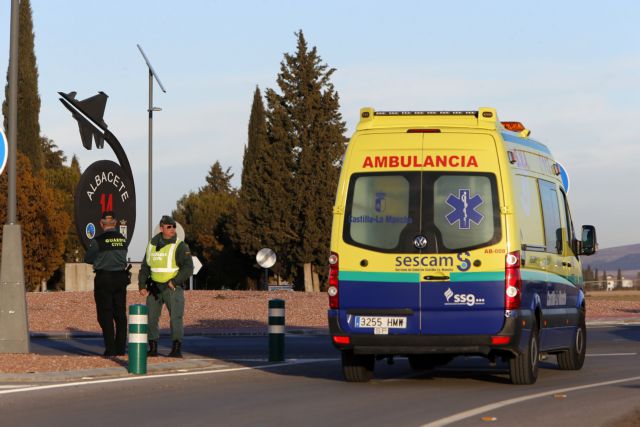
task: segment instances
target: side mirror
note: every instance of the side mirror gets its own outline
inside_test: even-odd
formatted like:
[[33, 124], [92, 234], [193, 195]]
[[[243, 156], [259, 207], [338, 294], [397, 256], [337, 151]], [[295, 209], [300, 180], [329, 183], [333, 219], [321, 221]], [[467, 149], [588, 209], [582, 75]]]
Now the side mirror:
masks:
[[582, 228], [582, 234], [580, 255], [590, 255], [594, 254], [597, 250], [597, 244], [596, 231], [594, 226], [590, 225], [583, 225]]

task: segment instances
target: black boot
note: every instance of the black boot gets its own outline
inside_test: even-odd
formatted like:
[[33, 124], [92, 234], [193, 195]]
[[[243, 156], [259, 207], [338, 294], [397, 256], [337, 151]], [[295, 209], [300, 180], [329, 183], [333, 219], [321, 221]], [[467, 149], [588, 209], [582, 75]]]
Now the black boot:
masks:
[[149, 340], [149, 349], [147, 355], [149, 357], [153, 357], [158, 356], [158, 345], [156, 340]]
[[169, 355], [169, 357], [178, 358], [182, 358], [181, 349], [181, 342], [177, 340], [173, 341], [172, 349]]

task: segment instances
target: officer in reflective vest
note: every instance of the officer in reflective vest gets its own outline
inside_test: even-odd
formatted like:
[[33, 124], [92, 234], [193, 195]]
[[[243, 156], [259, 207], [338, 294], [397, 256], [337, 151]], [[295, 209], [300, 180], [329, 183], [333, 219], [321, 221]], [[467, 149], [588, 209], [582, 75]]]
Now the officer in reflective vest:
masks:
[[139, 275], [139, 284], [140, 294], [146, 297], [146, 301], [148, 308], [148, 331], [149, 347], [148, 356], [158, 356], [158, 347], [159, 329], [158, 324], [163, 305], [166, 305], [170, 315], [170, 323], [172, 343], [172, 349], [168, 357], [182, 357], [181, 350], [181, 343], [184, 332], [183, 326], [184, 304], [184, 286], [193, 273], [193, 263], [188, 245], [176, 238], [176, 223], [172, 217], [165, 215], [160, 221], [160, 233], [154, 236], [148, 245]]

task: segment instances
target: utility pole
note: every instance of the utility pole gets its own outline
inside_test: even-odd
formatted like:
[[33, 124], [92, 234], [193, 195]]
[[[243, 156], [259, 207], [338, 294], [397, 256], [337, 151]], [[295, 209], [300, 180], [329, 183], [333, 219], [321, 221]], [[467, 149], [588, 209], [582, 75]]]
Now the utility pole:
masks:
[[148, 240], [151, 240], [153, 227], [152, 208], [152, 152], [153, 130], [153, 111], [161, 111], [161, 108], [155, 107], [153, 105], [153, 78], [155, 78], [163, 92], [167, 93], [145, 53], [139, 43], [137, 46], [145, 61], [148, 67], [149, 106], [148, 107], [148, 163], [149, 167], [148, 178]]
[[20, 226], [17, 222], [16, 172], [17, 142], [18, 57], [19, 11], [19, 0], [11, 0], [9, 91], [9, 108], [8, 180], [8, 194], [7, 223], [3, 226], [2, 247], [2, 257], [0, 265], [0, 353], [29, 353], [30, 349], [25, 288], [21, 230]]

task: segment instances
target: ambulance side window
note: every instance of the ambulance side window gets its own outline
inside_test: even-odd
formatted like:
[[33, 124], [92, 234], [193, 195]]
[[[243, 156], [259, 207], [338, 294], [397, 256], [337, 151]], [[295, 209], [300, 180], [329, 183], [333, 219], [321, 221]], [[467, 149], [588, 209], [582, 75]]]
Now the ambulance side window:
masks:
[[546, 252], [561, 254], [563, 247], [563, 242], [561, 218], [556, 187], [554, 183], [539, 179], [539, 185], [540, 197], [542, 204], [546, 245]]
[[545, 247], [545, 238], [540, 197], [538, 189], [537, 179], [532, 177], [521, 175], [515, 175], [514, 180], [514, 192], [517, 212], [521, 229], [522, 244], [537, 247]]
[[576, 239], [575, 237], [575, 233], [566, 194], [562, 190], [560, 191], [561, 197], [561, 210], [563, 214], [564, 221], [566, 221], [567, 233], [567, 240], [565, 240], [565, 244], [567, 244], [571, 255], [577, 258], [574, 248]]

